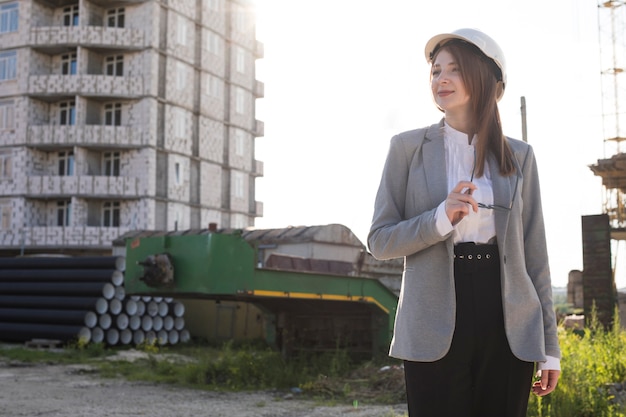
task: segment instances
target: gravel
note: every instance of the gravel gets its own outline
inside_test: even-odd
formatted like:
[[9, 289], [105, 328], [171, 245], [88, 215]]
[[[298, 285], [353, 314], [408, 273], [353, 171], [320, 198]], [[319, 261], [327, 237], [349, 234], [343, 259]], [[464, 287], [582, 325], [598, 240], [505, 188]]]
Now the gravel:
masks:
[[327, 406], [284, 393], [270, 392], [219, 392], [188, 389], [143, 382], [137, 382], [99, 377], [92, 367], [85, 365], [67, 365], [27, 364], [0, 360], [0, 416], [14, 417], [27, 416], [64, 417], [111, 417], [126, 416], [176, 417], [191, 416], [229, 417], [328, 417], [341, 416], [364, 417], [397, 417], [406, 415], [406, 405], [345, 405]]

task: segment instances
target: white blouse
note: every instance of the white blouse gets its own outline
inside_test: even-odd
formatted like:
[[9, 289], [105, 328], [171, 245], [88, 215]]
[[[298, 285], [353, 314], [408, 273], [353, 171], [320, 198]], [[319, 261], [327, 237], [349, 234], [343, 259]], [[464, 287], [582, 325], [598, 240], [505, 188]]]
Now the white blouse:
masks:
[[[485, 204], [493, 204], [493, 193], [491, 176], [489, 166], [485, 164], [484, 174], [481, 178], [472, 177], [475, 161], [475, 147], [476, 135], [472, 139], [472, 143], [468, 145], [468, 134], [453, 129], [445, 122], [444, 129], [444, 142], [449, 194], [459, 181], [472, 181], [477, 187], [472, 194], [476, 201]], [[469, 214], [453, 227], [445, 212], [445, 199], [439, 206], [436, 213], [437, 228], [443, 236], [453, 231], [453, 240], [455, 244], [461, 242], [474, 242], [478, 244], [487, 243], [496, 235], [493, 209], [478, 208], [478, 212], [474, 212], [471, 206]]]

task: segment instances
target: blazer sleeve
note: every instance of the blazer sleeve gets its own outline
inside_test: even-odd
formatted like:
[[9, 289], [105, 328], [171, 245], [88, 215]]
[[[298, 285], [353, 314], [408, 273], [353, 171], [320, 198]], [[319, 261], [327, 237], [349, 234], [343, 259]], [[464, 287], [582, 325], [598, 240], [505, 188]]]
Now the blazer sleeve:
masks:
[[545, 228], [542, 208], [540, 187], [536, 159], [532, 148], [529, 145], [523, 168], [523, 178], [522, 199], [524, 207], [522, 212], [526, 269], [533, 283], [542, 307], [546, 354], [557, 358], [561, 358], [558, 340], [556, 318], [553, 303], [551, 278], [545, 233]]
[[412, 178], [410, 172], [423, 168], [419, 161], [419, 154], [425, 131], [421, 131], [413, 135], [397, 135], [392, 138], [375, 201], [373, 218], [368, 236], [368, 247], [372, 255], [380, 260], [405, 257], [411, 255], [446, 239], [437, 231], [435, 214], [437, 207], [431, 208], [420, 213], [407, 213], [407, 186], [423, 189], [422, 193], [427, 193], [425, 184], [420, 184], [418, 179]]

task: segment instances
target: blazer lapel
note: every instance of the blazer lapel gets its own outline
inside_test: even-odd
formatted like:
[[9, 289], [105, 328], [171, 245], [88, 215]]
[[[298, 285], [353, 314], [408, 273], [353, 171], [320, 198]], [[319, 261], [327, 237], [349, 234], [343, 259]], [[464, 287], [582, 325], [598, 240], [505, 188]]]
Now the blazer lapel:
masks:
[[425, 173], [427, 190], [432, 205], [436, 206], [442, 201], [446, 199], [448, 193], [447, 184], [447, 176], [443, 135], [443, 122], [430, 126], [425, 136], [425, 141], [423, 145], [423, 162]]
[[[426, 185], [431, 204], [435, 208], [440, 202], [446, 199], [448, 194], [448, 187], [447, 170], [445, 156], [445, 145], [443, 135], [444, 119], [439, 124], [431, 125], [425, 136], [425, 141], [422, 147], [423, 149], [424, 166], [426, 180]], [[446, 246], [448, 254], [448, 259], [452, 260], [454, 256], [454, 247], [451, 233], [449, 237], [446, 241]]]
[[[510, 207], [512, 200], [512, 194], [517, 178], [517, 174], [505, 177], [499, 173], [499, 166], [494, 157], [490, 156], [488, 162], [492, 180], [492, 185], [494, 197], [494, 204], [505, 207]], [[510, 212], [509, 210], [494, 210], [496, 232], [497, 240], [503, 243], [505, 240]]]

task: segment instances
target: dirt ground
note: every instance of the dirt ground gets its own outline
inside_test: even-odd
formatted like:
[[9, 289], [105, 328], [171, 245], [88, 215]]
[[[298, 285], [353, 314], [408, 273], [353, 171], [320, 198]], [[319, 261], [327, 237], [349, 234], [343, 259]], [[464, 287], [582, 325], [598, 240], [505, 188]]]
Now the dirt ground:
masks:
[[61, 417], [120, 417], [136, 416], [169, 417], [203, 416], [218, 417], [330, 417], [341, 416], [364, 417], [396, 417], [406, 415], [406, 405], [345, 405], [329, 406], [296, 397], [291, 398], [287, 392], [254, 392], [240, 393], [210, 392], [142, 382], [131, 382], [121, 379], [100, 378], [91, 367], [83, 365], [69, 365], [23, 364], [0, 359], [0, 416], [13, 417], [30, 416]]

